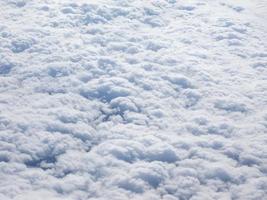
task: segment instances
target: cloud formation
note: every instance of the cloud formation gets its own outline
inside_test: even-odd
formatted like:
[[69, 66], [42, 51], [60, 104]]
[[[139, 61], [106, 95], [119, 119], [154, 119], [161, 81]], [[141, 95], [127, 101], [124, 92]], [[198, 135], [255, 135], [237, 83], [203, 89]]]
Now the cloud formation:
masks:
[[140, 1], [109, 0], [93, 1], [79, 0], [74, 2], [69, 0], [57, 1], [0, 0], [0, 178], [0, 200], [27, 200], [31, 199], [68, 200], [124, 200], [128, 199], [141, 200], [185, 200], [234, 199], [261, 200], [267, 196], [267, 150], [266, 146], [267, 118], [267, 59], [266, 16], [263, 1], [220, 1], [178, 1], [174, 0]]

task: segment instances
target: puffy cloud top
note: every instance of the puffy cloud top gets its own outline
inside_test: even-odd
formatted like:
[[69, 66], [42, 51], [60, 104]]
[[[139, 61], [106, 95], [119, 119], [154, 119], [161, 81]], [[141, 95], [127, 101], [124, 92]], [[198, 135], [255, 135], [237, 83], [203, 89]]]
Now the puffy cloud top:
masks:
[[263, 1], [205, 0], [180, 1], [174, 0], [143, 1], [139, 0], [80, 0], [76, 1], [64, 0], [59, 1], [51, 0], [1, 0], [0, 5], [0, 167], [0, 200], [7, 200], [104, 200], [108, 199], [117, 200], [207, 200], [211, 199], [224, 200], [264, 200], [267, 195], [267, 67], [266, 6]]

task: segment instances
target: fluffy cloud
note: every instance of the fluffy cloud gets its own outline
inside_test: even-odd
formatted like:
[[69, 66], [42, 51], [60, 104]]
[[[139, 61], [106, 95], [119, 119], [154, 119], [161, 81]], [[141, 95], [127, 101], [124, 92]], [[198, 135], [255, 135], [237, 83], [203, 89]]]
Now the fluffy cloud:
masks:
[[259, 200], [267, 197], [267, 156], [266, 141], [267, 115], [266, 82], [267, 56], [265, 52], [267, 47], [265, 6], [259, 1], [182, 1], [171, 0], [145, 1], [102, 0], [94, 1], [79, 0], [74, 2], [69, 0], [55, 1], [4, 0], [0, 2], [0, 175], [0, 200], [11, 200], [47, 199], [52, 200], [104, 200], [108, 199], [121, 200], [129, 199], [140, 200], [178, 200], [238, 199]]

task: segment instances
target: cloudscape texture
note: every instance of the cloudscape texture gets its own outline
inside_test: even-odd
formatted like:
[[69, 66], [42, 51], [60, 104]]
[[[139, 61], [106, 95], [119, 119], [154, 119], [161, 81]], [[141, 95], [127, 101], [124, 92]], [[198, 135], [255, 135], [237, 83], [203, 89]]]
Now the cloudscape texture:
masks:
[[267, 200], [267, 0], [59, 0], [0, 0], [0, 200], [7, 200]]

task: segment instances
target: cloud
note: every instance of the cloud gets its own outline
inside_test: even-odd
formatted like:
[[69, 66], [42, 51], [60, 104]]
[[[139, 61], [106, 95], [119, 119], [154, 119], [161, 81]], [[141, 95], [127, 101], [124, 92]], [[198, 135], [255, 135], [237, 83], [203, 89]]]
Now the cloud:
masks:
[[267, 43], [262, 3], [245, 1], [239, 2], [230, 0], [224, 3], [217, 1], [183, 1], [170, 0], [148, 1], [103, 0], [93, 1], [79, 0], [75, 2], [69, 0], [51, 1], [6, 0], [0, 2], [1, 11], [0, 22], [0, 200], [12, 200], [46, 199], [53, 200], [104, 200], [108, 199], [117, 200], [178, 200], [238, 199], [259, 200], [267, 196], [267, 164], [266, 133], [267, 123], [266, 104], [266, 49]]

